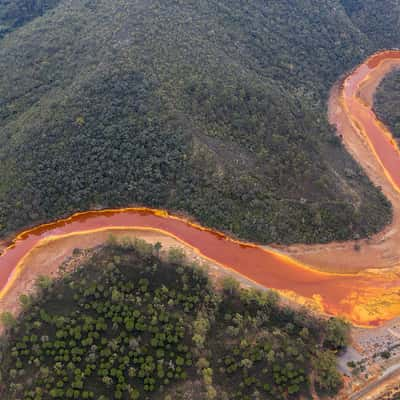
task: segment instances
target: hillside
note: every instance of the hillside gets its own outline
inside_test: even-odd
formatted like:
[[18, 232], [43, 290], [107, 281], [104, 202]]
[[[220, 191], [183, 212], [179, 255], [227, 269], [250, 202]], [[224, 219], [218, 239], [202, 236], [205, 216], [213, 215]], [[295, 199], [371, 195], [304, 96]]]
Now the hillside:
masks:
[[355, 26], [366, 36], [372, 41], [382, 48], [399, 48], [400, 26], [400, 3], [396, 0], [386, 0], [382, 1], [368, 0], [342, 0], [341, 2]]
[[395, 71], [387, 76], [377, 90], [374, 101], [374, 108], [378, 117], [387, 125], [396, 138], [400, 138], [400, 71]]
[[38, 17], [43, 15], [58, 4], [60, 0], [0, 0], [0, 38]]
[[[189, 214], [204, 224], [258, 242], [323, 242], [368, 236], [380, 230], [391, 218], [390, 205], [340, 145], [327, 121], [326, 101], [330, 87], [340, 76], [382, 45], [377, 38], [393, 22], [371, 16], [386, 12], [387, 8], [363, 7], [362, 2], [331, 0], [278, 1], [206, 0], [116, 0], [0, 1], [0, 24], [3, 37], [0, 43], [0, 233], [4, 235], [24, 226], [93, 207], [113, 207], [136, 204], [167, 208]], [[399, 39], [394, 26], [392, 34], [385, 36], [385, 47]], [[364, 20], [370, 21], [366, 30]]]
[[310, 375], [314, 373], [317, 389], [333, 395], [343, 385], [336, 369], [334, 351], [346, 345], [347, 328], [340, 320], [321, 320], [302, 310], [295, 311], [280, 304], [275, 293], [239, 289], [238, 284], [230, 278], [223, 282], [223, 289], [217, 291], [208, 279], [204, 269], [198, 265], [187, 265], [182, 252], [173, 248], [166, 254], [162, 251], [164, 262], [156, 256], [161, 250], [137, 239], [134, 243], [124, 240], [122, 244], [111, 241], [61, 279], [54, 281], [41, 277], [37, 283], [39, 290], [35, 298], [24, 295], [20, 298], [26, 312], [16, 321], [5, 313], [2, 317], [9, 327], [8, 338], [1, 337], [0, 394], [2, 399], [98, 399], [213, 400], [283, 399], [310, 398]]

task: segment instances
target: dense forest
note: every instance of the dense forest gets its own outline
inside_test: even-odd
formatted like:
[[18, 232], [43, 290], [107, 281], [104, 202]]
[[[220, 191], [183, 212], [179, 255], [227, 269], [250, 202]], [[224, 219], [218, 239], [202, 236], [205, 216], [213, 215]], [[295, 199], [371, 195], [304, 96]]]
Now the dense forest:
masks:
[[25, 226], [89, 208], [146, 205], [187, 213], [205, 224], [257, 242], [324, 242], [369, 236], [379, 230], [392, 219], [390, 205], [346, 152], [327, 121], [326, 102], [330, 87], [341, 75], [383, 45], [390, 46], [399, 39], [395, 16], [399, 14], [396, 7], [385, 17], [392, 0], [383, 0], [378, 8], [372, 1], [316, 0], [250, 0], [113, 0], [53, 0], [0, 0], [0, 140], [0, 235], [5, 235]]
[[363, 34], [373, 41], [381, 48], [398, 48], [400, 35], [400, 3], [396, 0], [385, 0], [381, 1], [371, 0], [340, 0], [356, 28], [360, 30]]
[[[106, 246], [95, 250], [70, 269], [71, 261], [62, 266], [63, 276], [54, 280], [39, 276], [36, 295], [22, 295], [20, 299], [24, 311], [16, 321], [8, 312], [1, 315], [1, 320], [7, 327], [8, 335], [1, 338], [0, 395], [3, 400], [20, 399], [28, 400], [63, 399], [108, 399], [213, 400], [287, 399], [310, 398], [311, 383], [321, 394], [334, 395], [342, 385], [341, 377], [336, 368], [336, 353], [346, 347], [348, 334], [347, 324], [337, 319], [324, 320], [311, 315], [305, 310], [294, 310], [282, 304], [274, 292], [243, 289], [231, 278], [224, 278], [216, 290], [208, 278], [206, 267], [188, 262], [180, 249], [174, 248], [164, 251], [159, 243], [153, 246], [143, 241], [124, 239], [118, 242], [111, 237]], [[80, 257], [80, 250], [76, 249], [75, 256]]]
[[400, 138], [400, 71], [394, 71], [385, 78], [377, 90], [374, 101], [374, 109], [379, 119], [387, 125], [395, 137]]
[[35, 18], [41, 16], [46, 12], [57, 5], [60, 0], [0, 0], [0, 38], [34, 19]]

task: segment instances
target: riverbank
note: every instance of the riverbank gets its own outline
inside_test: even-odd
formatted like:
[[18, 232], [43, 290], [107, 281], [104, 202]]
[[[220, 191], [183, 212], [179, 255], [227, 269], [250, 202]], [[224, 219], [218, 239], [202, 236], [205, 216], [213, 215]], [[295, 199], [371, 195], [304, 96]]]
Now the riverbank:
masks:
[[[400, 154], [386, 127], [378, 121], [373, 113], [373, 96], [382, 78], [394, 68], [400, 67], [400, 50], [396, 59], [384, 59], [367, 70], [362, 65], [350, 77], [355, 77], [360, 69], [364, 68], [359, 81], [344, 80], [344, 86], [338, 84], [332, 90], [329, 102], [329, 119], [336, 126], [344, 146], [360, 164], [375, 185], [380, 186], [383, 192], [393, 205], [393, 221], [385, 230], [369, 239], [342, 243], [333, 243], [326, 245], [307, 245], [264, 247], [239, 242], [219, 233], [167, 214], [161, 210], [137, 209], [113, 210], [83, 213], [27, 231], [18, 236], [13, 246], [8, 247], [0, 259], [7, 261], [1, 271], [7, 278], [0, 287], [0, 312], [8, 311], [16, 315], [20, 312], [19, 296], [33, 291], [37, 277], [41, 275], [57, 276], [59, 266], [73, 255], [75, 249], [91, 249], [102, 245], [111, 233], [117, 237], [141, 238], [151, 243], [160, 242], [165, 250], [174, 247], [182, 248], [190, 260], [208, 264], [210, 276], [216, 281], [224, 276], [233, 276], [246, 286], [275, 289], [284, 295], [291, 304], [303, 305], [328, 314], [344, 316], [357, 325], [382, 326], [373, 330], [353, 328], [354, 345], [367, 359], [366, 366], [375, 374], [375, 368], [380, 367], [384, 377], [372, 381], [371, 385], [361, 390], [359, 399], [366, 398], [392, 381], [392, 375], [386, 375], [398, 364], [375, 363], [374, 352], [383, 352], [385, 346], [395, 346], [400, 336], [399, 327], [387, 322], [400, 314], [400, 205]], [[390, 156], [386, 163], [379, 155], [385, 154], [385, 148]], [[380, 143], [384, 149], [374, 149], [373, 143]], [[369, 137], [371, 126], [374, 130], [375, 137]], [[372, 376], [365, 376], [367, 382]]]
[[[377, 156], [368, 136], [371, 132], [382, 139], [389, 152], [393, 151], [386, 132], [365, 102], [380, 78], [379, 71], [386, 74], [388, 69], [383, 52], [382, 61], [369, 68], [369, 64], [374, 57], [358, 68], [345, 80], [343, 85], [336, 85], [332, 91], [329, 108], [331, 121], [336, 123], [344, 144], [365, 169], [374, 183], [380, 186], [393, 205], [394, 215], [392, 224], [383, 232], [366, 241], [310, 246], [300, 245], [274, 250], [234, 240], [221, 233], [200, 226], [184, 218], [171, 215], [164, 211], [141, 208], [91, 211], [76, 214], [71, 217], [33, 228], [18, 235], [12, 245], [7, 247], [0, 258], [0, 298], [14, 297], [9, 292], [16, 285], [23, 285], [25, 269], [31, 269], [33, 275], [39, 274], [38, 267], [31, 267], [32, 262], [26, 258], [42, 251], [45, 257], [40, 261], [49, 267], [48, 262], [57, 263], [59, 259], [51, 256], [51, 250], [43, 248], [45, 244], [77, 236], [82, 239], [85, 235], [100, 235], [104, 231], [137, 229], [151, 231], [174, 240], [220, 269], [240, 276], [257, 285], [277, 290], [286, 296], [303, 302], [317, 304], [320, 310], [333, 315], [341, 315], [358, 325], [375, 326], [400, 315], [400, 248], [397, 244], [400, 240], [400, 174], [396, 184]], [[400, 162], [400, 154], [395, 153], [395, 172], [392, 165], [387, 166], [396, 175]], [[400, 62], [400, 51], [392, 65]], [[360, 90], [364, 93], [364, 101], [358, 98]], [[6, 304], [11, 308], [13, 299]], [[58, 249], [59, 256], [64, 253]]]
[[[35, 283], [38, 276], [47, 276], [56, 279], [60, 274], [59, 267], [64, 264], [71, 270], [75, 264], [80, 262], [86, 253], [81, 253], [80, 257], [73, 256], [76, 250], [89, 250], [103, 245], [111, 235], [118, 240], [140, 238], [151, 244], [161, 243], [163, 252], [167, 252], [171, 248], [180, 248], [185, 254], [188, 261], [202, 264], [206, 266], [210, 277], [216, 284], [225, 277], [232, 276], [240, 282], [241, 286], [264, 290], [267, 288], [248, 279], [244, 276], [232, 270], [227, 269], [201, 256], [193, 249], [170, 236], [153, 230], [145, 229], [136, 229], [112, 228], [98, 231], [81, 233], [57, 237], [50, 237], [41, 241], [25, 258], [19, 267], [15, 281], [4, 295], [0, 297], [0, 313], [7, 311], [17, 317], [22, 308], [19, 299], [21, 294], [35, 293]], [[291, 293], [285, 293], [286, 297], [281, 300], [293, 307], [303, 306], [321, 312], [320, 305], [316, 302]], [[0, 325], [0, 335], [3, 329]]]
[[[336, 127], [342, 142], [346, 149], [360, 165], [374, 184], [379, 187], [392, 204], [393, 214], [393, 222], [381, 232], [368, 239], [338, 243], [332, 243], [324, 245], [297, 245], [278, 248], [298, 260], [313, 266], [319, 270], [328, 272], [353, 273], [369, 269], [386, 269], [400, 266], [400, 221], [400, 194], [399, 189], [387, 175], [382, 167], [382, 163], [376, 156], [366, 135], [349, 114], [349, 109], [343, 97], [342, 88], [340, 82], [332, 88], [328, 106], [330, 123]], [[367, 76], [363, 77], [353, 95], [361, 100], [361, 106], [365, 106], [369, 109], [373, 110], [373, 97], [376, 89], [384, 77], [395, 68], [400, 68], [400, 52], [395, 52], [398, 58], [386, 60], [384, 58], [373, 68], [369, 70]], [[374, 118], [373, 124], [377, 124], [383, 135], [390, 135], [385, 126], [378, 121], [375, 115], [371, 111], [370, 119]]]
[[[188, 260], [207, 265], [208, 272], [212, 280], [218, 284], [222, 278], [233, 275], [245, 287], [264, 289], [266, 288], [247, 279], [234, 271], [222, 267], [202, 257], [192, 249], [174, 238], [156, 231], [144, 229], [108, 229], [100, 231], [74, 234], [58, 237], [51, 237], [43, 240], [29, 253], [20, 267], [18, 278], [8, 292], [0, 301], [0, 311], [11, 311], [16, 317], [21, 309], [18, 299], [21, 294], [33, 293], [35, 289], [35, 282], [38, 276], [43, 275], [55, 278], [60, 275], [59, 266], [63, 264], [67, 272], [83, 262], [86, 256], [90, 256], [94, 253], [89, 249], [95, 249], [105, 243], [111, 235], [120, 240], [126, 238], [130, 239], [141, 238], [153, 244], [159, 241], [162, 245], [162, 253], [167, 253], [170, 248], [179, 248], [184, 251]], [[368, 329], [352, 328], [353, 342], [362, 356], [372, 360], [373, 352], [383, 350], [388, 339], [389, 335], [393, 336], [388, 329], [397, 328], [393, 322], [376, 329]], [[284, 293], [289, 299], [284, 297], [281, 301], [293, 307], [305, 306], [314, 309], [319, 313], [318, 302], [305, 299], [290, 293]], [[374, 368], [371, 361], [369, 367]], [[351, 387], [347, 387], [352, 394]]]

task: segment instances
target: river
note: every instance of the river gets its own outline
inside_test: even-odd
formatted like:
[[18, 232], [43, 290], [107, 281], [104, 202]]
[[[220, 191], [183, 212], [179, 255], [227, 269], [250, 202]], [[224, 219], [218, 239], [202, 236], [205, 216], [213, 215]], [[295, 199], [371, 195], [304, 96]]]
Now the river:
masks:
[[[23, 268], [29, 268], [29, 263], [25, 262], [29, 253], [45, 240], [101, 230], [146, 228], [171, 236], [192, 249], [211, 262], [225, 268], [231, 269], [262, 286], [275, 289], [286, 295], [294, 294], [302, 298], [315, 300], [327, 314], [344, 316], [357, 325], [375, 326], [400, 314], [400, 272], [395, 268], [389, 271], [365, 271], [349, 274], [328, 273], [315, 270], [312, 264], [303, 263], [276, 250], [234, 240], [219, 232], [204, 228], [185, 219], [169, 214], [165, 211], [141, 208], [126, 208], [115, 210], [90, 211], [76, 214], [71, 217], [33, 228], [19, 234], [3, 252], [0, 258], [0, 299], [7, 296]], [[371, 152], [382, 167], [382, 171], [395, 189], [400, 192], [400, 153], [395, 142], [386, 127], [378, 120], [368, 104], [359, 95], [360, 88], [372, 73], [376, 73], [387, 60], [395, 60], [400, 63], [400, 51], [386, 51], [373, 56], [355, 70], [344, 80], [340, 90], [340, 102], [352, 124], [368, 142]]]

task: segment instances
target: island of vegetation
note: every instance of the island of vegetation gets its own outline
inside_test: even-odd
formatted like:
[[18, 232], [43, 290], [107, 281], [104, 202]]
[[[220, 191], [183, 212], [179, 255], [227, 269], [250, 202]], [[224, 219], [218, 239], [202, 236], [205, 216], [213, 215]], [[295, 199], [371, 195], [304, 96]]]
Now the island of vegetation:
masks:
[[[181, 249], [173, 248], [163, 252], [160, 243], [151, 245], [141, 240], [116, 240], [112, 236], [106, 245], [92, 250], [70, 268], [70, 260], [61, 265], [59, 278], [52, 280], [43, 276], [37, 279], [37, 292], [33, 295], [21, 295], [23, 311], [16, 320], [7, 312], [0, 317], [7, 330], [0, 343], [0, 396], [2, 400], [89, 399], [143, 399], [172, 400], [223, 399], [230, 400], [310, 398], [310, 389], [333, 396], [341, 388], [342, 380], [336, 369], [336, 354], [347, 346], [348, 324], [338, 319], [317, 317], [302, 309], [295, 310], [284, 304], [275, 292], [241, 288], [232, 277], [216, 282], [210, 281], [206, 266], [188, 261]], [[82, 252], [76, 248], [75, 258]]]
[[385, 123], [396, 138], [400, 138], [400, 70], [395, 70], [385, 78], [380, 86], [379, 86], [375, 95], [374, 108], [381, 121]]

